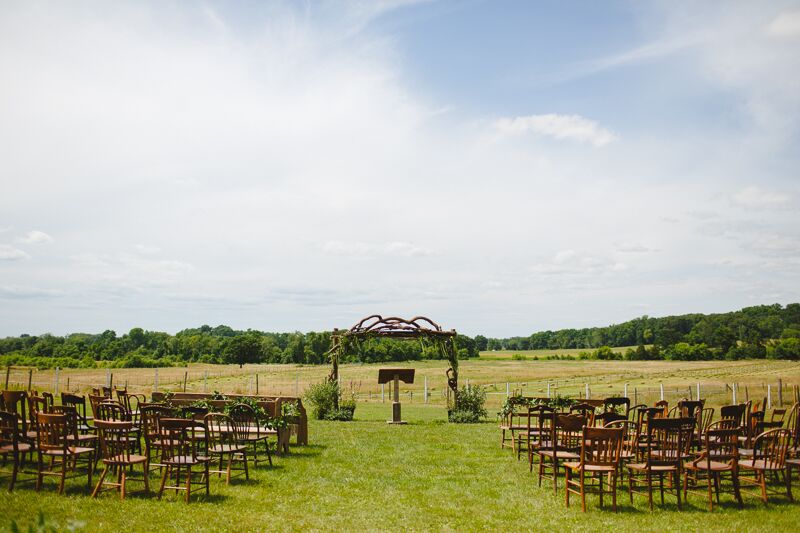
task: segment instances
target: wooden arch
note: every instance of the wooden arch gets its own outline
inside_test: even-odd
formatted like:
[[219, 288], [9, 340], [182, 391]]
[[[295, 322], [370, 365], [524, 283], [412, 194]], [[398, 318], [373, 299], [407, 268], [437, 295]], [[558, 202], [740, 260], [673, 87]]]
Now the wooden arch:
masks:
[[458, 383], [458, 362], [455, 344], [457, 334], [455, 330], [444, 330], [436, 323], [427, 317], [419, 316], [407, 320], [399, 317], [389, 317], [385, 318], [380, 315], [371, 315], [362, 319], [348, 330], [342, 330], [334, 329], [332, 335], [332, 346], [328, 353], [332, 368], [328, 379], [338, 383], [339, 377], [338, 368], [340, 357], [345, 354], [348, 348], [361, 340], [369, 338], [417, 338], [433, 342], [440, 352], [449, 363], [449, 367], [446, 373], [449, 390], [453, 399], [453, 406], [457, 403]]

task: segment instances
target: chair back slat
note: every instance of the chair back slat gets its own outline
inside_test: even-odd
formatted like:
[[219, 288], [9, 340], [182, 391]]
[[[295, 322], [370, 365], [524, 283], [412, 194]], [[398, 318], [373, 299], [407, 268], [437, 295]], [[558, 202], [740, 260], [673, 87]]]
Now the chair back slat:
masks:
[[37, 445], [40, 451], [61, 450], [66, 456], [67, 448], [67, 438], [69, 434], [67, 415], [63, 414], [43, 413], [38, 413], [37, 418], [38, 429], [37, 436]]
[[757, 436], [754, 442], [754, 457], [764, 461], [764, 465], [767, 469], [782, 470], [785, 465], [785, 461], [788, 450], [791, 444], [791, 433], [786, 428], [777, 428], [765, 432]]
[[581, 460], [584, 465], [601, 466], [618, 466], [621, 454], [624, 435], [624, 428], [594, 428], [585, 426], [582, 431], [582, 437]]

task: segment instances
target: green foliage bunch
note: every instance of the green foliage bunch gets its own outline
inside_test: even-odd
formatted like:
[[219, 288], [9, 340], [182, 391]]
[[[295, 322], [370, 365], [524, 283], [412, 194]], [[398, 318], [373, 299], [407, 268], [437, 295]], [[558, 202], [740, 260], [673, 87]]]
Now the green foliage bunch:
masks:
[[338, 385], [335, 381], [325, 380], [309, 387], [304, 396], [307, 401], [311, 404], [314, 417], [319, 420], [329, 420], [348, 421], [353, 419], [354, 413], [356, 406], [355, 393], [351, 391], [348, 395], [344, 395]]
[[455, 407], [449, 414], [449, 421], [455, 423], [474, 423], [479, 422], [488, 415], [485, 408], [486, 392], [484, 388], [478, 385], [463, 386], [459, 391], [456, 398]]

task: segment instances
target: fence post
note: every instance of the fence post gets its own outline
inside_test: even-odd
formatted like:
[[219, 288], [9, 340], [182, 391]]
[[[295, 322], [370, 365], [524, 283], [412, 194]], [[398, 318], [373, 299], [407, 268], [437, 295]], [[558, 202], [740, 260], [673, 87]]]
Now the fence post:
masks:
[[550, 398], [551, 396], [551, 384], [548, 380], [547, 387], [547, 398]]
[[158, 390], [158, 368], [156, 367], [154, 371], [154, 391], [157, 392]]
[[733, 383], [731, 388], [732, 390], [732, 402], [735, 406], [737, 403], [737, 398], [736, 383]]
[[589, 385], [587, 382], [585, 385], [585, 398], [588, 399], [589, 399], [590, 395]]
[[664, 388], [663, 383], [660, 383], [660, 400], [664, 401]]
[[107, 373], [106, 380], [107, 385], [106, 386], [110, 388], [111, 386], [111, 373], [110, 369], [107, 369]]
[[59, 393], [59, 374], [60, 370], [59, 367], [56, 367], [55, 372], [54, 394], [56, 397]]
[[424, 403], [428, 404], [428, 383], [427, 376], [425, 376], [424, 379]]
[[188, 373], [188, 371], [185, 371], [183, 383], [183, 391], [184, 393], [186, 392]]
[[27, 391], [28, 390], [30, 391], [32, 388], [32, 375], [33, 369], [29, 369], [29, 375]]
[[8, 390], [10, 374], [11, 365], [7, 365], [5, 380], [5, 385], [4, 390]]
[[779, 407], [783, 407], [783, 403], [782, 384], [782, 380], [780, 377], [778, 380], [778, 397]]
[[700, 382], [697, 382], [696, 388], [697, 394], [697, 399], [700, 400], [701, 398], [701, 387]]
[[772, 407], [772, 399], [771, 388], [771, 384], [767, 384], [767, 409], [771, 409]]
[[256, 395], [260, 394], [259, 393], [259, 376], [257, 372], [255, 377], [256, 385]]
[[628, 398], [628, 385], [626, 382], [624, 385], [624, 397]]
[[508, 381], [506, 384], [506, 396], [507, 398], [510, 397], [510, 385]]

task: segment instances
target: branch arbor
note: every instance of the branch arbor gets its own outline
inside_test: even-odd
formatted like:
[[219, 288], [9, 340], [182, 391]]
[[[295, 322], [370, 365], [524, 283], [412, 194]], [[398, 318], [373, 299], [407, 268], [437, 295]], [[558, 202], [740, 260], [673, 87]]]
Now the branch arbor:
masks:
[[456, 330], [445, 331], [437, 324], [428, 318], [419, 316], [408, 320], [396, 317], [389, 317], [385, 318], [379, 315], [371, 315], [364, 318], [348, 330], [345, 331], [334, 329], [331, 337], [332, 346], [328, 353], [332, 367], [328, 380], [338, 383], [339, 379], [338, 367], [340, 358], [352, 349], [357, 349], [361, 342], [367, 339], [374, 338], [419, 339], [423, 346], [427, 344], [433, 345], [449, 363], [449, 367], [446, 372], [448, 385], [448, 409], [453, 410], [457, 408], [458, 403], [458, 362], [455, 344]]

